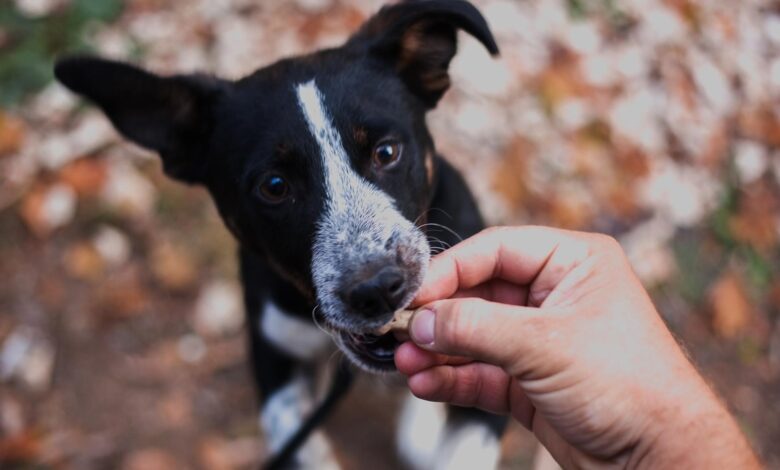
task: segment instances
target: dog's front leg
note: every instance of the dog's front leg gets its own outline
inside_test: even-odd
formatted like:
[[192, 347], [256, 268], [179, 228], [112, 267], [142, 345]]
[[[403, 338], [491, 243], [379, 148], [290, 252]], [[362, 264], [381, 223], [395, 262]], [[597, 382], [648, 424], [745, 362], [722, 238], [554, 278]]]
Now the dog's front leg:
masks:
[[[301, 321], [290, 317], [281, 318], [276, 315], [285, 315], [272, 301], [268, 301], [258, 324], [253, 326], [256, 331], [252, 335], [254, 365], [263, 400], [259, 421], [265, 437], [268, 455], [272, 457], [278, 454], [306, 421], [317, 406], [317, 384], [326, 373], [325, 362], [310, 357], [295, 357], [296, 349], [286, 350], [278, 346], [280, 333], [292, 331], [279, 323], [284, 321], [301, 322], [302, 325], [288, 324], [287, 327], [297, 326], [305, 328], [309, 326]], [[338, 469], [339, 466], [333, 456], [327, 439], [321, 430], [315, 430], [300, 448], [290, 463], [290, 468], [311, 468]], [[319, 351], [316, 336], [309, 339], [309, 346], [312, 351]], [[300, 345], [307, 338], [298, 337], [296, 344]], [[317, 359], [322, 359], [323, 355], [320, 351]], [[306, 349], [301, 347], [297, 352], [301, 353]]]
[[[260, 415], [260, 424], [266, 439], [268, 455], [272, 458], [280, 452], [306, 421], [316, 406], [312, 399], [313, 390], [311, 377], [303, 373], [296, 373], [292, 380], [280, 387], [264, 401]], [[303, 469], [314, 468], [331, 469], [335, 470], [341, 468], [333, 456], [329, 442], [321, 430], [315, 430], [307, 439], [288, 464], [288, 468], [299, 468]]]
[[[255, 286], [274, 286], [273, 291], [277, 296], [285, 290], [261, 262], [242, 251], [241, 262], [241, 273], [244, 286], [252, 369], [260, 392], [261, 406], [259, 421], [265, 439], [268, 458], [272, 458], [282, 450], [290, 439], [306, 421], [317, 404], [315, 399], [318, 379], [325, 374], [326, 364], [322, 359], [330, 357], [329, 350], [333, 348], [331, 339], [312, 323], [281, 308], [266, 289], [256, 289]], [[339, 467], [331, 452], [329, 443], [321, 430], [316, 430], [307, 439], [290, 463], [289, 468], [314, 468], [335, 469]]]

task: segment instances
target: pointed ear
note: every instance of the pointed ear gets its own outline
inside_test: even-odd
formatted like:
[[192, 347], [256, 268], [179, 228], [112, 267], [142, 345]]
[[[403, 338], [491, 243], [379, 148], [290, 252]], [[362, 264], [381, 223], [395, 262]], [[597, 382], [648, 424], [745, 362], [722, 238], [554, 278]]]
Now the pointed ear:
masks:
[[347, 46], [367, 48], [369, 53], [385, 61], [389, 61], [409, 87], [429, 108], [433, 108], [450, 85], [448, 67], [457, 50], [457, 30], [461, 29], [469, 33], [481, 42], [493, 56], [499, 52], [494, 38], [484, 18], [474, 6], [463, 0], [407, 0], [383, 8], [362, 27], [348, 42]]
[[190, 183], [202, 182], [205, 170], [205, 149], [209, 143], [213, 117], [213, 107], [217, 97], [226, 87], [225, 83], [213, 78], [197, 75], [161, 77], [124, 63], [89, 57], [72, 57], [58, 61], [54, 71], [56, 78], [71, 90], [85, 97], [99, 106], [121, 134], [144, 147], [158, 152], [162, 158], [164, 170], [169, 176]]

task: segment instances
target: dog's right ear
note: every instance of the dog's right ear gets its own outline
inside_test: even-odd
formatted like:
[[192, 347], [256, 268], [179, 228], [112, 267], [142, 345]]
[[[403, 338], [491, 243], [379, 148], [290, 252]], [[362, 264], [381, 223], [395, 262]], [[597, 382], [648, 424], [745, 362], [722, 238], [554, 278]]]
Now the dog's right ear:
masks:
[[124, 63], [89, 57], [72, 57], [58, 61], [54, 70], [56, 78], [71, 90], [89, 99], [102, 109], [121, 134], [140, 145], [160, 154], [166, 174], [179, 180], [190, 183], [202, 182], [205, 172], [205, 150], [209, 143], [213, 119], [213, 106], [216, 98], [226, 87], [225, 83], [213, 78], [196, 75], [161, 77]]
[[448, 67], [457, 50], [457, 30], [464, 30], [479, 40], [492, 55], [497, 55], [499, 51], [494, 38], [485, 19], [475, 7], [465, 0], [404, 0], [384, 7], [367, 21], [360, 30], [349, 39], [347, 46], [365, 49], [371, 56], [390, 65], [401, 77], [412, 92], [429, 108], [433, 108], [449, 87], [450, 83]]

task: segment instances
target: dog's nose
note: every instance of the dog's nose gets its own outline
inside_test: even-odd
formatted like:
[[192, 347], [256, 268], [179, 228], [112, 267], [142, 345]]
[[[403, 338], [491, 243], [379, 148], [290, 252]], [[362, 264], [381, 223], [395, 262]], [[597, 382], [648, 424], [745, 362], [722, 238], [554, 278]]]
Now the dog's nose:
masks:
[[375, 317], [392, 312], [397, 308], [405, 293], [405, 281], [402, 271], [395, 267], [384, 267], [367, 280], [362, 281], [352, 286], [347, 293], [347, 300], [349, 304], [356, 312], [368, 317]]

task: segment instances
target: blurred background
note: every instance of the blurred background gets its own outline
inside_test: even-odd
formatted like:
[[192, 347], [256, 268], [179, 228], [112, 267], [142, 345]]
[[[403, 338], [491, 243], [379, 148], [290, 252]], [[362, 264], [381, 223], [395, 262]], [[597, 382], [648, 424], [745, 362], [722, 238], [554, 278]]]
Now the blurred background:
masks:
[[[235, 244], [223, 228], [205, 192], [165, 180], [156, 157], [121, 141], [103, 116], [52, 82], [52, 60], [63, 52], [84, 51], [130, 60], [162, 73], [204, 71], [234, 79], [286, 55], [337, 45], [383, 2], [375, 0], [1, 0], [0, 5], [0, 468], [120, 468], [124, 469], [253, 468], [265, 454], [256, 422], [256, 397], [246, 365], [242, 309], [234, 259]], [[753, 0], [475, 0], [497, 37], [503, 55], [495, 60], [465, 34], [451, 69], [454, 85], [429, 121], [439, 149], [464, 172], [491, 224], [530, 223], [605, 232], [618, 237], [671, 328], [732, 411], [768, 466], [780, 469], [780, 2]], [[398, 396], [389, 378], [365, 378], [329, 422], [338, 453], [348, 468], [394, 468], [391, 425]], [[533, 438], [515, 426], [505, 439], [504, 463], [510, 468], [529, 468], [534, 450]]]

